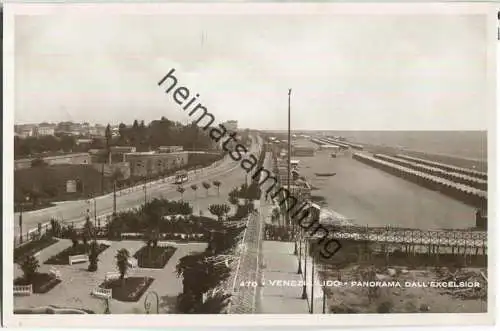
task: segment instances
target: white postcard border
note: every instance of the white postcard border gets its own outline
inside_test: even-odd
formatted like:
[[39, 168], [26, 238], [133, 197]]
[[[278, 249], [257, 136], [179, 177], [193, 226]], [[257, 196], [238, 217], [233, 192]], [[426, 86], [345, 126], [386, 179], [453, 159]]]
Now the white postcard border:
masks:
[[3, 206], [4, 292], [3, 309], [4, 325], [12, 327], [68, 327], [73, 326], [102, 327], [229, 326], [372, 326], [421, 325], [464, 325], [492, 324], [494, 320], [496, 279], [497, 273], [493, 267], [499, 264], [492, 259], [496, 257], [496, 204], [491, 202], [488, 211], [489, 226], [488, 247], [489, 280], [488, 285], [488, 313], [480, 314], [373, 314], [311, 315], [307, 314], [255, 315], [150, 315], [145, 319], [135, 315], [14, 315], [12, 286], [13, 272], [13, 243], [12, 239], [14, 231], [13, 180], [13, 165], [14, 89], [14, 15], [42, 15], [73, 12], [80, 14], [105, 15], [132, 14], [136, 15], [161, 14], [183, 15], [188, 14], [225, 14], [229, 15], [242, 14], [257, 15], [267, 13], [283, 15], [296, 14], [333, 14], [356, 15], [364, 14], [377, 15], [395, 14], [406, 15], [429, 13], [438, 15], [471, 14], [488, 15], [488, 38], [492, 40], [488, 45], [487, 67], [490, 92], [491, 121], [488, 130], [488, 174], [490, 181], [488, 188], [489, 200], [497, 202], [496, 156], [497, 157], [495, 100], [496, 49], [497, 21], [496, 17], [497, 9], [494, 4], [478, 3], [409, 3], [402, 4], [348, 3], [306, 3], [235, 3], [115, 4], [34, 4], [6, 3], [4, 7], [4, 107], [3, 136], [4, 142], [3, 187], [4, 201]]

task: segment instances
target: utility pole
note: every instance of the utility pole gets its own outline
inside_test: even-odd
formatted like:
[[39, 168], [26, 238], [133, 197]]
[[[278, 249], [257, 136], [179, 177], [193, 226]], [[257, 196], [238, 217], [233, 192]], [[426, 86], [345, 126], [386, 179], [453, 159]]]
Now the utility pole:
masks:
[[94, 203], [94, 216], [95, 226], [97, 226], [97, 211], [96, 202], [96, 198], [95, 196], [93, 197]]
[[[290, 191], [291, 169], [291, 93], [292, 89], [289, 89], [288, 92], [288, 148], [287, 177], [287, 186], [288, 192], [292, 192]], [[287, 215], [288, 226], [292, 225], [292, 234], [294, 238], [294, 255], [298, 255], [297, 244], [297, 240], [295, 232], [295, 225], [290, 218], [290, 213], [288, 210]]]

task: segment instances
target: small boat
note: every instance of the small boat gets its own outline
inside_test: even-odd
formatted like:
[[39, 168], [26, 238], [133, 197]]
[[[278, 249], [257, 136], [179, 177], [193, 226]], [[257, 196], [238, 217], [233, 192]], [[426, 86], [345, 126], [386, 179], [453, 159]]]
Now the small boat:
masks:
[[336, 158], [337, 156], [337, 154], [336, 153], [332, 153], [331, 156], [332, 158]]
[[323, 177], [327, 177], [334, 176], [337, 174], [335, 173], [315, 173], [316, 176]]

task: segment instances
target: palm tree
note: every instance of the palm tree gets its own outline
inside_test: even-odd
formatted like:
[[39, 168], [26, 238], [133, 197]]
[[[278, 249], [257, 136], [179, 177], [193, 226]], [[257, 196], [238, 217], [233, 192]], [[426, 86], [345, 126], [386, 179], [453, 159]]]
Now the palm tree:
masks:
[[198, 186], [196, 184], [192, 184], [194, 185], [191, 185], [191, 189], [194, 191], [195, 199], [197, 198], [196, 191], [197, 193]]
[[128, 270], [129, 266], [128, 259], [130, 258], [130, 254], [127, 249], [120, 249], [117, 253], [115, 257], [116, 259], [116, 264], [118, 270], [119, 270], [121, 282], [124, 283], [125, 281], [125, 276]]
[[237, 205], [239, 202], [239, 192], [238, 188], [233, 188], [229, 193], [228, 201], [233, 205]]
[[207, 182], [203, 182], [202, 184], [203, 186], [206, 190], [206, 193], [208, 197], [208, 190], [210, 189], [211, 185], [211, 184]]
[[214, 182], [213, 180], [213, 184], [216, 188], [217, 187], [219, 197], [220, 195], [220, 190], [221, 182], [217, 180], [215, 180]]
[[19, 264], [19, 265], [23, 273], [23, 278], [27, 281], [31, 283], [34, 278], [35, 277], [40, 266], [38, 261], [37, 258], [32, 255], [27, 255]]
[[181, 200], [183, 200], [183, 193], [185, 192], [185, 188], [182, 186], [178, 186], [177, 189], [177, 193], [178, 191], [181, 195]]
[[221, 221], [226, 214], [230, 211], [230, 206], [229, 206], [226, 204], [212, 204], [214, 205], [210, 205], [208, 209], [209, 209], [210, 213], [218, 217], [218, 220]]
[[75, 230], [73, 226], [70, 226], [68, 230], [68, 235], [72, 242], [72, 248], [75, 249], [77, 248], [79, 242], [77, 233]]
[[89, 264], [88, 271], [97, 271], [98, 265], [98, 250], [99, 246], [96, 240], [95, 239], [90, 243], [89, 250]]

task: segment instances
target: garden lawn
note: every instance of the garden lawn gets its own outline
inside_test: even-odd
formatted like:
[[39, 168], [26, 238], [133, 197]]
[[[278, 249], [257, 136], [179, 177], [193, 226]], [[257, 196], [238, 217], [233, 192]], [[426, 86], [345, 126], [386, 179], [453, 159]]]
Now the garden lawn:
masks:
[[147, 268], [160, 269], [164, 268], [177, 249], [172, 246], [163, 246], [151, 247], [144, 246], [137, 251], [134, 255], [138, 262], [138, 266], [141, 268]]
[[33, 293], [43, 294], [48, 292], [61, 282], [61, 280], [56, 278], [55, 276], [47, 273], [36, 273], [33, 279], [30, 282], [22, 277], [16, 278], [14, 281], [14, 285], [28, 285], [33, 284]]
[[[88, 248], [82, 243], [78, 243], [75, 248], [74, 246], [69, 247], [55, 255], [49, 258], [44, 264], [59, 265], [65, 265], [69, 264], [69, 256], [87, 254]], [[98, 244], [98, 255], [102, 253], [106, 249], [111, 246], [103, 244]]]
[[32, 255], [58, 242], [58, 240], [54, 238], [46, 236], [42, 236], [40, 239], [27, 243], [19, 247], [14, 249], [14, 262], [20, 261], [27, 256]]
[[154, 278], [148, 277], [128, 277], [123, 280], [119, 279], [116, 279], [105, 282], [100, 285], [101, 288], [112, 289], [112, 298], [118, 301], [127, 302], [137, 302], [150, 286], [154, 280]]

